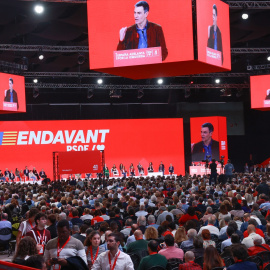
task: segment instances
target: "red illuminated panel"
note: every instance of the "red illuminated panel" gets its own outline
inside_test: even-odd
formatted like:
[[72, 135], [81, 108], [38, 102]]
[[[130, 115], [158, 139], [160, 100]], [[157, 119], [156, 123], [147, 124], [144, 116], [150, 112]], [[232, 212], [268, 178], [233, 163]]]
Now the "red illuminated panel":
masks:
[[[141, 18], [135, 17], [134, 13], [135, 9], [135, 4], [139, 1], [115, 0], [111, 1], [105, 0], [88, 0], [88, 21], [89, 41], [90, 69], [97, 69], [112, 68], [118, 66], [132, 66], [132, 62], [136, 65], [141, 65], [159, 63], [163, 63], [192, 60], [194, 59], [193, 52], [192, 8], [190, 0], [167, 0], [165, 5], [162, 0], [146, 0], [150, 8], [147, 17], [148, 22], [146, 33], [137, 32], [136, 27], [140, 22]], [[160, 52], [150, 50], [138, 49], [140, 39], [143, 44], [147, 39], [147, 48], [159, 47], [161, 51], [161, 56], [153, 57], [146, 57], [150, 54], [157, 54]], [[120, 31], [123, 27], [125, 32], [123, 42], [120, 42]], [[117, 54], [119, 59], [118, 63], [114, 63], [115, 54], [120, 51], [121, 55]], [[135, 50], [132, 54], [128, 50]], [[125, 50], [126, 54], [121, 52]]]
[[250, 79], [250, 83], [251, 103], [251, 108], [254, 109], [266, 110], [270, 110], [270, 75], [263, 75], [259, 76], [251, 76]]
[[99, 173], [103, 171], [102, 162], [102, 153], [99, 151], [71, 151], [69, 152], [59, 152], [58, 156], [59, 168], [59, 174], [75, 174], [84, 172], [85, 173]]
[[[182, 119], [141, 119], [139, 120], [91, 120], [69, 121], [36, 121], [0, 122], [0, 149], [2, 154], [0, 157], [1, 168], [8, 168], [14, 172], [15, 168], [24, 169], [27, 165], [31, 170], [34, 166], [39, 171], [43, 168], [48, 176], [52, 177], [53, 152], [78, 151], [104, 150], [105, 156], [105, 163], [110, 169], [114, 163], [118, 168], [120, 163], [124, 163], [127, 170], [132, 162], [136, 167], [139, 161], [146, 171], [150, 162], [153, 162], [154, 170], [158, 172], [158, 166], [162, 160], [165, 165], [165, 171], [166, 173], [171, 162], [174, 166], [176, 174], [184, 174], [184, 156], [183, 133], [183, 123]], [[9, 139], [11, 135], [13, 139]]]
[[15, 112], [26, 112], [25, 95], [25, 80], [23, 76], [14, 75], [12, 74], [0, 73], [0, 91], [1, 95], [0, 104], [0, 113]]
[[219, 0], [197, 0], [197, 29], [198, 51], [198, 60], [212, 65], [225, 68], [230, 70], [231, 68], [230, 36], [229, 13], [229, 5]]
[[[190, 118], [191, 140], [191, 144], [192, 162], [201, 162], [206, 159], [206, 155], [211, 155], [211, 158], [214, 158], [219, 161], [221, 156], [225, 156], [225, 162], [228, 158], [227, 137], [227, 126], [226, 117], [202, 117], [198, 118]], [[213, 132], [211, 130], [213, 126]], [[209, 144], [211, 146], [209, 149]]]

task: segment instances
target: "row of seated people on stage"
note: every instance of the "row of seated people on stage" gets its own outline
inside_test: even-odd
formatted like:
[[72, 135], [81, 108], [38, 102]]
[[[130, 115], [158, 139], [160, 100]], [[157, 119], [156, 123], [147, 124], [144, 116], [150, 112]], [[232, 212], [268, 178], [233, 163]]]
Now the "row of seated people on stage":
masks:
[[0, 181], [12, 181], [10, 182], [19, 181], [26, 181], [30, 180], [35, 181], [42, 179], [44, 179], [47, 177], [45, 172], [44, 169], [40, 169], [42, 170], [38, 173], [38, 172], [34, 166], [32, 170], [29, 170], [27, 166], [26, 166], [24, 170], [19, 170], [17, 167], [14, 171], [7, 168], [6, 168], [4, 172], [3, 173], [1, 169], [0, 172]]
[[226, 266], [228, 270], [246, 269], [253, 270], [262, 269], [270, 263], [270, 258], [266, 256], [262, 257], [262, 252], [270, 254], [270, 202], [269, 197], [270, 173], [253, 172], [253, 174], [235, 173], [231, 180], [223, 184], [213, 183], [209, 185], [209, 176], [202, 177], [189, 175], [173, 177], [153, 177], [110, 179], [106, 182], [95, 179], [78, 180], [71, 185], [69, 181], [57, 181], [41, 185], [18, 183], [1, 183], [0, 188], [0, 230], [9, 228], [10, 234], [0, 234], [0, 246], [8, 249], [10, 240], [15, 239], [16, 251], [13, 256], [12, 262], [33, 267], [39, 264], [38, 269], [78, 269], [105, 270], [109, 269], [120, 270], [168, 269], [191, 270], [211, 270], [215, 268], [222, 269]]
[[[137, 176], [135, 175], [141, 176], [145, 175], [145, 170], [143, 166], [139, 162], [137, 166], [137, 173], [136, 175], [136, 170], [133, 164], [134, 163], [131, 163], [128, 170], [126, 168], [122, 163], [119, 166], [119, 171], [115, 164], [113, 166], [111, 169], [111, 176], [120, 175], [127, 178], [128, 174], [131, 176]], [[162, 161], [158, 167], [158, 172], [161, 172], [164, 176], [165, 172], [165, 167]], [[110, 172], [108, 167], [105, 165], [103, 172], [106, 178], [110, 176]], [[148, 173], [153, 173], [154, 171], [153, 163], [151, 162], [150, 162], [148, 167], [147, 170]], [[170, 175], [174, 174], [174, 167], [171, 163], [168, 169], [168, 172]]]

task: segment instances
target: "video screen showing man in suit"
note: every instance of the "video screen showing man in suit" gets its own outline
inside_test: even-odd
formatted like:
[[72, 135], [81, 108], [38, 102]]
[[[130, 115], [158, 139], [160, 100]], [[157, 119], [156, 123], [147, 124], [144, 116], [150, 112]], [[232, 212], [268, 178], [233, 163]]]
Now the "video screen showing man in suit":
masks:
[[4, 91], [6, 92], [5, 93], [4, 102], [10, 102], [17, 103], [17, 109], [19, 108], [17, 92], [13, 89], [13, 83], [14, 83], [12, 78], [9, 78], [9, 89]]
[[161, 26], [155, 23], [148, 21], [149, 9], [150, 9], [149, 4], [145, 1], [140, 1], [135, 4], [134, 14], [135, 24], [129, 27], [124, 27], [120, 29], [119, 38], [119, 42], [116, 50], [121, 50], [140, 49], [154, 47], [161, 47], [162, 53], [162, 60], [164, 61], [168, 55], [168, 51], [167, 49], [163, 31]]
[[266, 92], [266, 95], [265, 100], [270, 100], [270, 90], [269, 88]]
[[217, 9], [217, 7], [214, 3], [213, 8], [213, 25], [208, 27], [208, 38], [207, 47], [221, 52], [221, 56], [222, 62], [223, 64], [223, 56], [222, 37], [221, 32], [217, 24], [217, 18], [218, 14]]
[[[212, 137], [214, 130], [214, 126], [210, 123], [204, 123], [201, 128], [201, 137], [202, 141], [199, 142], [192, 145], [191, 149], [192, 157], [192, 161], [200, 161], [208, 159], [210, 162], [213, 159], [219, 160], [219, 142], [212, 139]], [[210, 156], [210, 158], [207, 158], [207, 156]]]

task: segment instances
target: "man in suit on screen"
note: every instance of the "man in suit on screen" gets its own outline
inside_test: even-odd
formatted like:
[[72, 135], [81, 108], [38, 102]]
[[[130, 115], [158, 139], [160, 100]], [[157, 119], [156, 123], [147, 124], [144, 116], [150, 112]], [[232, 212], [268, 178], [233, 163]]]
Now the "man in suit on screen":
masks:
[[13, 89], [13, 79], [11, 78], [9, 78], [9, 89], [7, 90], [5, 90], [5, 95], [4, 102], [10, 102], [17, 103], [17, 109], [19, 108], [17, 92]]

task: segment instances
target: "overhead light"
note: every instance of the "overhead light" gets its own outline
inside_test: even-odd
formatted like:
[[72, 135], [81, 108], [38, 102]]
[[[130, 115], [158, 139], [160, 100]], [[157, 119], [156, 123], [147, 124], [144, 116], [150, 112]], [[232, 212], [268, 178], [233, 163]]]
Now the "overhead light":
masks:
[[103, 80], [102, 79], [98, 79], [97, 82], [98, 84], [102, 84], [103, 82]]
[[38, 88], [34, 88], [33, 91], [33, 98], [37, 98], [39, 95], [39, 89]]
[[34, 78], [36, 79], [33, 79], [33, 83], [38, 83], [38, 79]]
[[144, 91], [145, 90], [142, 89], [138, 90], [138, 93], [137, 98], [140, 99], [144, 96]]
[[91, 99], [92, 98], [94, 94], [93, 95], [93, 90], [92, 89], [88, 89], [87, 95], [87, 99]]
[[34, 10], [37, 14], [42, 14], [44, 11], [44, 6], [40, 4], [36, 4], [38, 5], [35, 5]]
[[267, 58], [268, 61], [270, 61], [270, 54]]
[[242, 15], [242, 19], [244, 19], [244, 20], [248, 19], [249, 16], [248, 13], [244, 12]]
[[40, 59], [38, 60], [43, 60], [44, 59], [44, 55], [43, 54], [39, 54], [38, 58]]
[[220, 83], [220, 79], [218, 77], [216, 80], [215, 78], [215, 83], [218, 84]]
[[162, 80], [161, 78], [157, 80], [158, 85], [159, 84], [163, 84], [163, 78]]

